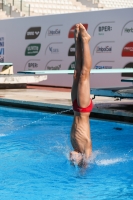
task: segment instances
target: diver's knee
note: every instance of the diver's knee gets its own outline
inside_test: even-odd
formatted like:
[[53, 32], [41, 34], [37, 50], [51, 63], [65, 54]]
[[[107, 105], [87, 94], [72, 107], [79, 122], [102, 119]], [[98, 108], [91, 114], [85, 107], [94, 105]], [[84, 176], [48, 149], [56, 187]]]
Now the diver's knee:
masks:
[[89, 71], [87, 69], [83, 69], [80, 74], [79, 80], [81, 83], [85, 81], [86, 80], [88, 80]]

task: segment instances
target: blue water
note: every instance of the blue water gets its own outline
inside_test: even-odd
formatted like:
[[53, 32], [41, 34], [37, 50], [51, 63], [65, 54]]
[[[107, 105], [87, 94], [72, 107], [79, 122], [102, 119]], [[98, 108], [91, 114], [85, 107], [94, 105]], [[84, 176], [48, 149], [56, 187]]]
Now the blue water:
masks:
[[133, 125], [97, 120], [90, 120], [93, 149], [93, 154], [90, 160], [88, 168], [85, 170], [72, 166], [69, 161], [69, 152], [72, 148], [70, 142], [69, 137], [71, 125], [73, 118], [72, 116], [58, 115], [47, 113], [2, 107], [0, 107], [0, 199], [3, 200], [68, 200], [117, 200], [133, 200]]

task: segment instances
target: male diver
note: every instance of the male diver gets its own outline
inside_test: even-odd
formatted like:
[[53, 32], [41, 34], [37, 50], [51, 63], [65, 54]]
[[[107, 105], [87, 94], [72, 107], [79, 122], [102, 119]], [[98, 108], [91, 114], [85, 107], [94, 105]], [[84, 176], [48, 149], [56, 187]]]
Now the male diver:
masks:
[[91, 62], [91, 56], [89, 46], [89, 42], [91, 38], [89, 34], [87, 32], [84, 26], [80, 23], [81, 24], [76, 24], [75, 31], [75, 68], [73, 80], [73, 84], [71, 93], [71, 97], [73, 106], [74, 114], [74, 118], [71, 130], [71, 143], [73, 147], [74, 151], [70, 152], [70, 158], [71, 162], [80, 166], [86, 166], [88, 158], [91, 156], [92, 150], [92, 146], [90, 132], [89, 116], [93, 106], [92, 101], [90, 97], [90, 73], [92, 60]]

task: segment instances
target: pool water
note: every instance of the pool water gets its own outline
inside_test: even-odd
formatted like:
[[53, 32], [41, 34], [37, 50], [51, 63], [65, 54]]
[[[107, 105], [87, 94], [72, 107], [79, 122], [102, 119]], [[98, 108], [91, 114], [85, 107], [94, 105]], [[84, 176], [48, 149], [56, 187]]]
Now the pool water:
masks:
[[0, 107], [0, 199], [3, 200], [68, 200], [117, 200], [133, 200], [133, 125], [125, 124], [114, 122], [95, 120], [90, 120], [93, 149], [92, 159], [91, 157], [88, 168], [85, 170], [72, 166], [69, 161], [69, 153], [72, 149], [69, 137], [73, 117], [64, 115], [39, 112], [12, 108]]

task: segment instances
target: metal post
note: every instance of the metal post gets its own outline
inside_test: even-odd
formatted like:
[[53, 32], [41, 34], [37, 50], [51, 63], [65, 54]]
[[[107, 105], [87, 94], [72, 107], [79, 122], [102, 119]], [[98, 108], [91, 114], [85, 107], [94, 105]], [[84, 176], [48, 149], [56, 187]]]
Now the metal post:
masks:
[[4, 9], [4, 0], [2, 0], [2, 12]]
[[9, 14], [11, 17], [11, 3], [8, 3], [9, 7]]
[[30, 17], [30, 3], [29, 6], [28, 14]]
[[11, 2], [10, 4], [10, 17], [11, 15]]
[[14, 7], [14, 0], [12, 0], [12, 4]]
[[20, 11], [22, 11], [22, 0], [20, 2]]

